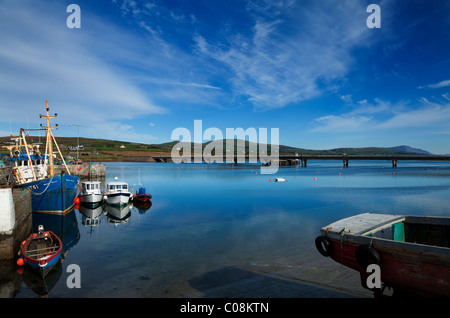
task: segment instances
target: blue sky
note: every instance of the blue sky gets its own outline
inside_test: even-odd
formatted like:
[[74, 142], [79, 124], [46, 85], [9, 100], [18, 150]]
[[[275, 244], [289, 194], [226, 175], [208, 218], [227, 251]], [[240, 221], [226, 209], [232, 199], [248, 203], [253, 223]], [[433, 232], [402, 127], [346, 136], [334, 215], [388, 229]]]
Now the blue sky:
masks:
[[[77, 129], [68, 124], [83, 124], [79, 136], [151, 143], [169, 142], [174, 128], [184, 127], [194, 132], [194, 120], [202, 120], [203, 128], [218, 127], [225, 135], [226, 128], [279, 128], [280, 144], [312, 149], [373, 146], [386, 147], [405, 145], [421, 148], [437, 154], [450, 154], [450, 1], [351, 0], [337, 1], [226, 1], [206, 0], [172, 1], [104, 0], [100, 1], [4, 0], [0, 5], [0, 135], [16, 134], [20, 127], [38, 128], [47, 99], [52, 112], [58, 113], [56, 136], [77, 136]], [[81, 12], [81, 28], [67, 28], [67, 6], [72, 3], [79, 5]], [[368, 4], [379, 4], [381, 11], [381, 28], [367, 28]]]

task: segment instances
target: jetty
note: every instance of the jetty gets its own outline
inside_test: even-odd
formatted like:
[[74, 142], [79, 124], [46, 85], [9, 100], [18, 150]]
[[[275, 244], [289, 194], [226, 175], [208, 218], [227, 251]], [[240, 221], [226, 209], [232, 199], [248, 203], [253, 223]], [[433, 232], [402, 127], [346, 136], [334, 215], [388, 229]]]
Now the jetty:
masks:
[[15, 257], [21, 242], [28, 236], [31, 231], [32, 227], [31, 196], [31, 192], [25, 189], [14, 188], [14, 189], [9, 186], [0, 186], [0, 208], [2, 213], [0, 213], [0, 260], [7, 260], [12, 259]]
[[[100, 163], [82, 163], [80, 164], [72, 164], [67, 165], [67, 167], [71, 175], [82, 177], [87, 177], [91, 176], [92, 178], [97, 177], [105, 177], [106, 172], [106, 168], [104, 164]], [[56, 165], [54, 169], [55, 169], [55, 173], [61, 173], [66, 168], [62, 165]]]

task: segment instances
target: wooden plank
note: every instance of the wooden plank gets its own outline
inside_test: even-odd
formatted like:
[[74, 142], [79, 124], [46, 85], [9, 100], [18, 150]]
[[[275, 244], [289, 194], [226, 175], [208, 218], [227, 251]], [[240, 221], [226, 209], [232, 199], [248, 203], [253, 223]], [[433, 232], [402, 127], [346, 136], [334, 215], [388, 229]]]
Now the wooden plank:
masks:
[[347, 232], [358, 234], [366, 233], [391, 222], [397, 221], [403, 218], [404, 216], [386, 214], [364, 213], [340, 220], [333, 223], [323, 228], [324, 229], [330, 228], [335, 231], [339, 231], [343, 229]]

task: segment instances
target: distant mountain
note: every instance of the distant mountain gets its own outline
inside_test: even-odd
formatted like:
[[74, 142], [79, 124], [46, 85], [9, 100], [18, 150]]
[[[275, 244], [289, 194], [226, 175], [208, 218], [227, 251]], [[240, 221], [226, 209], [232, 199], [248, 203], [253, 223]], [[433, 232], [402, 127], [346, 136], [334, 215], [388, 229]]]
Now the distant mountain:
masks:
[[421, 149], [415, 148], [410, 147], [410, 146], [403, 145], [401, 146], [392, 147], [389, 149], [393, 149], [407, 152], [417, 154], [429, 155], [433, 155], [433, 154], [427, 151]]

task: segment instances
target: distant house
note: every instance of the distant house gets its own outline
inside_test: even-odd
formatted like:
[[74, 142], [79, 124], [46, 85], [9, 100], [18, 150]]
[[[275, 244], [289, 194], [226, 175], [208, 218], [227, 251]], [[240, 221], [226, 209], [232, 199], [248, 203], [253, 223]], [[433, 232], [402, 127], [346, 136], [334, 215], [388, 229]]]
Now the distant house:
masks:
[[70, 146], [68, 147], [70, 151], [76, 151], [77, 149], [80, 150], [84, 150], [84, 146], [83, 145], [80, 145], [76, 146]]
[[125, 147], [126, 146], [122, 145], [118, 148], [125, 149]]

